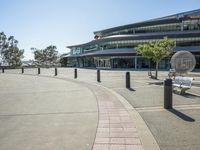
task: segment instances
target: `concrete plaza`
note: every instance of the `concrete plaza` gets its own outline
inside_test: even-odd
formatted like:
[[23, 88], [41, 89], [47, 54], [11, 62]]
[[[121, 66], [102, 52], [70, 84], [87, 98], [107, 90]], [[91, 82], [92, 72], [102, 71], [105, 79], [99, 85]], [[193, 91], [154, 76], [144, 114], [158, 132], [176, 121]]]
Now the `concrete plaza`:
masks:
[[200, 149], [199, 139], [200, 135], [200, 83], [199, 73], [193, 73], [189, 76], [196, 76], [192, 88], [188, 90], [186, 95], [173, 94], [173, 99], [174, 109], [168, 111], [163, 109], [163, 81], [167, 76], [167, 72], [163, 71], [159, 73], [159, 80], [153, 80], [148, 78], [147, 71], [130, 71], [131, 75], [131, 89], [125, 89], [125, 71], [111, 71], [101, 70], [101, 82], [97, 84], [96, 77], [96, 70], [78, 69], [78, 78], [74, 79], [74, 68], [58, 68], [58, 76], [54, 77], [54, 69], [41, 69], [41, 74], [37, 76], [37, 69], [25, 69], [24, 75], [21, 75], [21, 70], [5, 70], [5, 74], [0, 74], [0, 90], [1, 101], [0, 112], [1, 116], [0, 135], [0, 146], [3, 149], [22, 149], [22, 147], [29, 149], [118, 149], [161, 149], [165, 150], [178, 149], [190, 149], [195, 150]]
[[70, 82], [64, 82], [61, 80], [42, 77], [38, 77], [15, 75], [9, 75], [5, 74], [0, 76], [0, 104], [0, 150], [9, 150], [13, 149], [18, 150], [27, 150], [32, 149], [43, 150], [50, 149], [54, 150], [61, 149], [91, 149], [96, 132], [98, 117], [97, 104], [94, 96], [91, 91], [84, 87]]

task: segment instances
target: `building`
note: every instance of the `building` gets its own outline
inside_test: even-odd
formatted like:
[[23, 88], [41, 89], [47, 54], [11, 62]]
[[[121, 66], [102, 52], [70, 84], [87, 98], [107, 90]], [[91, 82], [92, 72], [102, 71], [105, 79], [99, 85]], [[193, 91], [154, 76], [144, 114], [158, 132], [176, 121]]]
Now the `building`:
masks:
[[[83, 67], [100, 68], [108, 69], [117, 68], [121, 68], [142, 69], [149, 68], [150, 64], [149, 60], [137, 55], [135, 48], [138, 44], [147, 43], [147, 42], [159, 40], [166, 36], [174, 41], [175, 45], [172, 52], [176, 52], [182, 50], [186, 50], [191, 52], [195, 55], [197, 63], [195, 69], [200, 69], [200, 9], [191, 11], [168, 16], [164, 17], [131, 24], [120, 26], [98, 31], [94, 32], [94, 40], [87, 43], [77, 45], [69, 46], [70, 52], [65, 58], [69, 66]], [[166, 58], [161, 61], [159, 67], [161, 69], [170, 69], [170, 59]]]

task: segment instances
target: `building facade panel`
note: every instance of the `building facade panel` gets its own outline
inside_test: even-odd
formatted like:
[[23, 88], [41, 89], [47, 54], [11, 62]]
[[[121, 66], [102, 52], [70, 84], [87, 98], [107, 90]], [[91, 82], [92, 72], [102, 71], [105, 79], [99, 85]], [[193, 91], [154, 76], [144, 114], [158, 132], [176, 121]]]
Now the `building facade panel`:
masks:
[[[200, 69], [200, 10], [190, 11], [173, 15], [141, 22], [112, 28], [94, 32], [95, 39], [87, 43], [77, 45], [69, 46], [70, 50], [70, 54], [65, 58], [68, 62], [69, 66], [83, 67], [100, 68], [110, 69], [114, 68], [118, 68], [123, 69], [123, 68], [140, 69], [144, 69], [156, 66], [154, 63], [142, 57], [137, 55], [135, 48], [138, 44], [147, 43], [153, 41], [157, 41], [162, 39], [166, 36], [174, 41], [174, 45], [173, 52], [175, 53], [176, 51], [185, 50], [192, 52], [195, 55], [197, 62], [195, 69]], [[170, 58], [166, 58], [161, 61], [160, 65], [160, 69], [170, 69]]]

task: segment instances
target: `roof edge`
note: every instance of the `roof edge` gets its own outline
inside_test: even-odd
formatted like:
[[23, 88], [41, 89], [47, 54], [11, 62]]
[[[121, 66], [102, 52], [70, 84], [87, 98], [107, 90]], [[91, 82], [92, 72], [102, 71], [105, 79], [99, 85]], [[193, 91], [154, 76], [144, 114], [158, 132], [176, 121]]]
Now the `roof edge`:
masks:
[[200, 11], [200, 9], [196, 9], [194, 10], [188, 11], [175, 14], [162, 17], [150, 19], [148, 20], [134, 23], [123, 25], [110, 28], [97, 31], [94, 31], [93, 34], [95, 35], [99, 34], [97, 33], [106, 32], [108, 30], [112, 30], [116, 28], [116, 29], [119, 28], [128, 26], [135, 25], [143, 23], [153, 22], [155, 21], [166, 20], [170, 18], [170, 17], [175, 19], [179, 19], [178, 16], [186, 15]]

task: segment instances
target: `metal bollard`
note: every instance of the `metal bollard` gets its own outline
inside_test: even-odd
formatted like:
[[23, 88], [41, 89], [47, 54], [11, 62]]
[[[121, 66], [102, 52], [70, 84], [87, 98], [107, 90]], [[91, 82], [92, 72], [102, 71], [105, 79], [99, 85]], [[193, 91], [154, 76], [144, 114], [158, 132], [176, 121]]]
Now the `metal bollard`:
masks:
[[38, 74], [40, 74], [40, 68], [38, 68]]
[[74, 77], [76, 80], [77, 76], [77, 69], [75, 67], [74, 72]]
[[2, 73], [4, 73], [4, 68], [2, 68]]
[[57, 68], [55, 68], [55, 76], [57, 76]]
[[22, 75], [24, 72], [24, 68], [22, 66]]
[[172, 79], [165, 79], [164, 82], [164, 108], [167, 109], [171, 109], [172, 107]]
[[97, 73], [97, 82], [101, 82], [100, 77], [100, 70], [98, 68]]
[[130, 89], [130, 72], [126, 72], [126, 88]]

